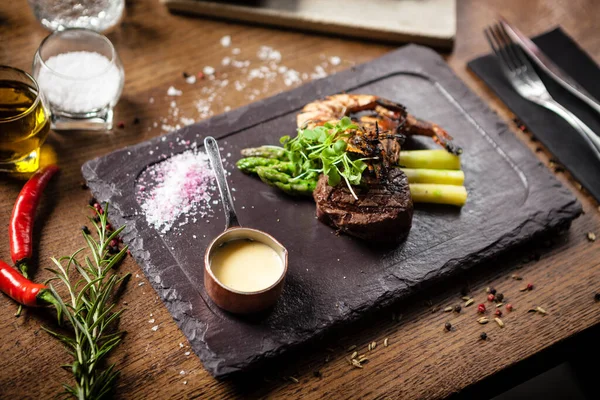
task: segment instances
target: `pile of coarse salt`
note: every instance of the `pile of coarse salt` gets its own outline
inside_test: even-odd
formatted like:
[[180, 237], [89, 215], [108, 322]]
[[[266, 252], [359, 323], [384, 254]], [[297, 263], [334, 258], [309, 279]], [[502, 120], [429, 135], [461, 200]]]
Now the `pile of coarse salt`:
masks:
[[171, 230], [177, 222], [179, 227], [188, 223], [190, 219], [194, 222], [211, 214], [212, 210], [210, 203], [211, 198], [216, 189], [214, 174], [210, 167], [207, 155], [202, 151], [198, 151], [194, 145], [192, 149], [171, 157], [148, 168], [140, 177], [137, 183], [137, 198], [148, 223], [163, 234]]
[[124, 76], [117, 66], [106, 57], [96, 52], [80, 51], [76, 51], [59, 54], [48, 58], [40, 69], [38, 77], [38, 83], [43, 93], [52, 105], [61, 110], [76, 113], [82, 113], [104, 108], [109, 105], [114, 105], [120, 94], [124, 80]]

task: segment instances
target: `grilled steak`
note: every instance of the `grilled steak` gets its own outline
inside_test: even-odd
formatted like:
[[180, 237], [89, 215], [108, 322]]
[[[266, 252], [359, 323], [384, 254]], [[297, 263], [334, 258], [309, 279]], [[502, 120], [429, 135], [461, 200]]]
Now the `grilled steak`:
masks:
[[407, 177], [399, 168], [392, 168], [386, 171], [386, 176], [378, 178], [372, 177], [364, 177], [364, 185], [355, 189], [358, 199], [357, 201], [343, 182], [334, 187], [328, 185], [328, 176], [321, 176], [313, 194], [317, 207], [317, 216], [320, 221], [333, 227], [344, 233], [366, 240], [375, 242], [394, 243], [403, 240], [408, 234], [412, 225], [413, 206]]

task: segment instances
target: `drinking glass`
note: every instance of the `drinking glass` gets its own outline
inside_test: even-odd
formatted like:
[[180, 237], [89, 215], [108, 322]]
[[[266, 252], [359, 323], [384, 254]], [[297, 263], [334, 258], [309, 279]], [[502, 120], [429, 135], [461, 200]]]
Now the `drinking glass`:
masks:
[[38, 84], [32, 76], [21, 70], [6, 66], [0, 66], [0, 171], [9, 172], [27, 173], [37, 171], [39, 164], [40, 148], [48, 135], [50, 127], [50, 114], [43, 95], [39, 89]]
[[92, 30], [76, 28], [53, 32], [43, 40], [35, 55], [33, 63], [33, 74], [49, 104], [52, 114], [52, 128], [56, 130], [82, 129], [87, 130], [112, 130], [113, 116], [113, 109], [120, 97], [124, 82], [124, 69], [113, 44], [104, 36]]
[[100, 32], [106, 32], [115, 26], [122, 18], [125, 7], [125, 0], [27, 0], [35, 16], [41, 24], [52, 31], [61, 30], [69, 28], [84, 28], [94, 30]]

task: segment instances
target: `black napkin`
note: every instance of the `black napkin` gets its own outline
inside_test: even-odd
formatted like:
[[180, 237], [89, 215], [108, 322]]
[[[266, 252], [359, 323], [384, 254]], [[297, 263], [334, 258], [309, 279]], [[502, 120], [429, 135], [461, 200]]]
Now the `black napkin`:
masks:
[[[565, 121], [552, 112], [519, 96], [502, 73], [492, 54], [475, 59], [468, 63], [468, 67], [483, 80], [527, 127], [539, 141], [543, 143], [549, 150], [596, 199], [600, 202], [600, 162], [588, 146], [586, 141]], [[532, 39], [546, 55], [597, 99], [600, 99], [600, 69], [590, 57], [568, 36], [558, 28]], [[575, 114], [595, 132], [600, 135], [600, 115], [582, 101], [570, 93], [542, 71], [538, 69], [538, 73], [554, 99]]]

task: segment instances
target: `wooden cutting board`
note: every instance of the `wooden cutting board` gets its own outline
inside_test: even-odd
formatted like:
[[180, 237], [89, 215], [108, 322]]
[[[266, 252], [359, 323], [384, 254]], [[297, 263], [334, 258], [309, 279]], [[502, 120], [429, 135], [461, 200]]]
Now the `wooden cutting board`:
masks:
[[[487, 261], [517, 245], [552, 230], [563, 229], [581, 213], [581, 206], [573, 195], [557, 181], [496, 115], [456, 77], [438, 54], [425, 47], [409, 45], [373, 61], [246, 106], [88, 162], [81, 170], [96, 199], [110, 202], [113, 225], [127, 225], [123, 237], [151, 283], [209, 372], [219, 377], [250, 369], [309, 343], [335, 328], [348, 326], [373, 312], [417, 291], [425, 285]], [[434, 205], [416, 207], [411, 231], [406, 241], [395, 248], [383, 248], [346, 236], [337, 236], [332, 229], [316, 220], [314, 201], [290, 197], [235, 169], [231, 163], [238, 160], [241, 148], [277, 143], [281, 136], [296, 131], [295, 116], [304, 104], [324, 96], [345, 91], [378, 95], [406, 105], [411, 113], [439, 124], [452, 134], [465, 151], [461, 157], [469, 198], [463, 209]], [[203, 287], [203, 256], [209, 241], [222, 231], [225, 221], [216, 196], [213, 214], [162, 234], [149, 225], [136, 196], [138, 178], [148, 167], [202, 143], [207, 134], [217, 138], [230, 167], [230, 179], [241, 224], [263, 230], [282, 241], [289, 251], [289, 268], [283, 293], [273, 310], [253, 318], [241, 318], [222, 311], [207, 296]], [[430, 138], [409, 141], [413, 147], [435, 147]]]
[[283, 0], [232, 1], [177, 0], [160, 0], [172, 11], [291, 28], [375, 40], [400, 43], [413, 42], [441, 48], [451, 48], [456, 34], [456, 0]]

